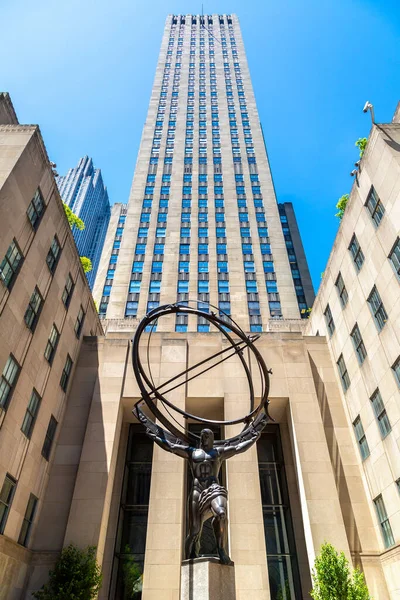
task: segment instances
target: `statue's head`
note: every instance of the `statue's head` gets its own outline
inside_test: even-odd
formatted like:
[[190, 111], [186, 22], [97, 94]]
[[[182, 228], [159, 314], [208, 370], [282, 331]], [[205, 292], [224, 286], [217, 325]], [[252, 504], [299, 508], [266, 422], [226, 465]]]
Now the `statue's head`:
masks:
[[200, 438], [200, 445], [202, 449], [206, 450], [210, 450], [213, 448], [214, 440], [214, 433], [209, 429], [204, 429], [201, 431]]

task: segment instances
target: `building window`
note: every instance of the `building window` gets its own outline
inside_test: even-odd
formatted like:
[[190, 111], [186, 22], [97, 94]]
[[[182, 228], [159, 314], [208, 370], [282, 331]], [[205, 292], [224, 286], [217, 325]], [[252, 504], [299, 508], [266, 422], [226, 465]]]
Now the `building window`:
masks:
[[11, 288], [14, 281], [21, 265], [23, 257], [21, 252], [15, 240], [14, 239], [7, 251], [5, 256], [2, 261], [0, 265], [0, 276], [4, 284], [7, 288]]
[[388, 416], [385, 409], [381, 395], [378, 388], [371, 397], [370, 400], [371, 400], [375, 416], [377, 420], [381, 435], [382, 438], [384, 438], [391, 432], [391, 427]]
[[358, 271], [360, 270], [363, 264], [364, 260], [364, 256], [355, 234], [354, 234], [350, 243], [349, 248], [350, 252], [351, 252], [353, 259], [354, 262]]
[[400, 281], [400, 238], [397, 238], [397, 239], [389, 255], [389, 258], [397, 275]]
[[362, 460], [364, 460], [368, 457], [370, 453], [368, 444], [363, 427], [361, 421], [360, 417], [358, 416], [353, 424], [355, 434], [359, 447]]
[[364, 343], [359, 330], [358, 324], [356, 324], [352, 330], [351, 335], [358, 360], [360, 365], [363, 364], [367, 354]]
[[12, 355], [10, 355], [7, 361], [0, 379], [0, 409], [6, 410], [9, 404], [19, 373], [20, 369], [19, 365]]
[[35, 328], [40, 315], [41, 310], [43, 303], [43, 299], [38, 289], [35, 288], [28, 305], [24, 318], [26, 324], [29, 329], [33, 332]]
[[71, 276], [69, 273], [67, 280], [67, 281], [62, 294], [62, 301], [66, 308], [68, 308], [72, 295], [74, 287], [74, 284]]
[[75, 324], [74, 328], [76, 336], [79, 339], [82, 329], [84, 321], [85, 315], [82, 305], [80, 307]]
[[60, 335], [54, 323], [45, 349], [44, 355], [49, 364], [52, 364], [58, 343]]
[[385, 325], [388, 317], [381, 299], [376, 287], [374, 286], [368, 298], [368, 302], [370, 309], [372, 313], [378, 330], [381, 331]]
[[392, 369], [398, 385], [400, 388], [400, 355], [395, 362], [392, 367]]
[[60, 385], [63, 391], [66, 392], [70, 375], [72, 369], [73, 363], [71, 358], [68, 354], [66, 360], [66, 361], [61, 377], [60, 381]]
[[346, 392], [350, 385], [350, 381], [346, 366], [344, 360], [343, 355], [340, 355], [339, 360], [338, 358], [337, 364], [341, 381], [343, 389]]
[[340, 272], [339, 273], [335, 284], [337, 288], [340, 300], [343, 309], [347, 304], [348, 300], [348, 295], [342, 276]]
[[374, 220], [376, 226], [379, 225], [383, 217], [385, 210], [374, 188], [372, 186], [365, 205], [369, 211], [373, 220]]
[[324, 312], [326, 323], [330, 335], [331, 337], [335, 330], [335, 326], [333, 318], [329, 304], [328, 304]]
[[137, 315], [138, 306], [138, 302], [136, 301], [128, 301], [126, 305], [126, 309], [125, 314], [126, 317], [133, 317]]
[[380, 495], [374, 499], [374, 502], [377, 514], [378, 520], [380, 524], [385, 547], [386, 548], [392, 547], [395, 543], [391, 527], [386, 511], [382, 496]]
[[41, 398], [35, 389], [33, 389], [28, 405], [21, 428], [21, 430], [27, 438], [30, 438], [33, 430], [34, 424], [36, 419], [40, 404]]
[[27, 215], [30, 222], [32, 226], [36, 231], [40, 223], [41, 218], [44, 212], [45, 207], [43, 199], [41, 193], [38, 188], [33, 198], [28, 207], [27, 211]]
[[27, 546], [29, 539], [34, 517], [35, 515], [38, 500], [32, 493], [30, 495], [23, 522], [18, 540], [18, 543], [24, 546]]
[[58, 240], [56, 236], [55, 236], [51, 244], [46, 260], [46, 262], [51, 273], [54, 274], [58, 261], [60, 254], [61, 247]]
[[8, 474], [7, 473], [4, 482], [0, 492], [0, 534], [3, 534], [11, 505], [15, 491], [16, 485], [17, 483], [15, 479]]
[[49, 458], [57, 427], [58, 423], [52, 414], [49, 422], [44, 441], [41, 454], [48, 462]]

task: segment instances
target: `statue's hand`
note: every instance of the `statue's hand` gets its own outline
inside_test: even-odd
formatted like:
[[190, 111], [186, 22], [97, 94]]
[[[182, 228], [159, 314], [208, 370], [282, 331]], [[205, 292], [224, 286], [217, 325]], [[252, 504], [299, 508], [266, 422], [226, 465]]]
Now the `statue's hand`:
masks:
[[149, 429], [146, 429], [146, 433], [151, 439], [155, 440], [157, 436], [156, 433], [155, 433]]

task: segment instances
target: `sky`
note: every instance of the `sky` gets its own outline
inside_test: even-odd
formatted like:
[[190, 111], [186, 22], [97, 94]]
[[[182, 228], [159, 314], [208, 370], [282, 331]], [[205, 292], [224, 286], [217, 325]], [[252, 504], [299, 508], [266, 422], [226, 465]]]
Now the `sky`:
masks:
[[[367, 99], [374, 104], [376, 122], [390, 122], [400, 95], [400, 3], [392, 0], [216, 0], [203, 3], [204, 13], [236, 13], [239, 18], [277, 195], [278, 202], [293, 202], [314, 284], [318, 288], [338, 227], [335, 205], [340, 196], [350, 191], [352, 183], [350, 173], [359, 154], [354, 141], [369, 134], [372, 119], [361, 111]], [[57, 162], [57, 171], [62, 176], [86, 154], [93, 158], [95, 166], [101, 168], [111, 202], [127, 202], [167, 14], [200, 14], [203, 6], [198, 1], [154, 0], [148, 2], [133, 0], [70, 0], [63, 2], [44, 0], [0, 0], [0, 36], [3, 52], [0, 68], [0, 90], [9, 92], [21, 123], [39, 123], [51, 161]]]

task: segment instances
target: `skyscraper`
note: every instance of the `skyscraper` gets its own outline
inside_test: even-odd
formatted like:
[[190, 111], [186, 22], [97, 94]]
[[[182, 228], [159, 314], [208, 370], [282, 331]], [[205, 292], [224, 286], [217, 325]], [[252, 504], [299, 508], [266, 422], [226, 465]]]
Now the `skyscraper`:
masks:
[[[270, 319], [296, 319], [307, 305], [296, 259], [287, 252], [244, 47], [237, 17], [198, 16], [172, 19], [165, 29], [128, 206], [124, 237], [115, 249], [119, 256], [118, 265], [104, 285], [104, 294], [96, 298], [98, 305], [107, 306], [106, 318], [119, 318], [141, 316], [160, 303], [194, 299], [217, 306], [220, 311], [230, 314], [248, 331], [266, 331]], [[208, 331], [208, 326], [204, 319], [177, 315], [175, 322], [166, 326], [175, 331]]]
[[84, 221], [85, 227], [82, 231], [74, 228], [73, 234], [80, 255], [88, 257], [92, 263], [92, 270], [86, 275], [91, 289], [95, 280], [110, 217], [110, 205], [107, 190], [104, 185], [100, 169], [95, 169], [91, 158], [85, 156], [79, 160], [77, 167], [70, 169], [66, 176], [61, 176], [56, 179], [62, 199], [78, 217]]

